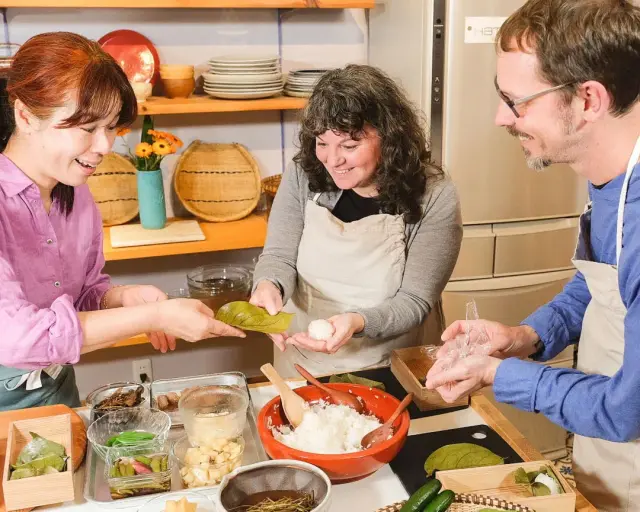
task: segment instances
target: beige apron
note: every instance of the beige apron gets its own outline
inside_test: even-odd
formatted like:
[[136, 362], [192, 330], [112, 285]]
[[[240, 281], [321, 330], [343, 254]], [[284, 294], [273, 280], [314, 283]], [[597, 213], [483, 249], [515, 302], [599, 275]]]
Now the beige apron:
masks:
[[[591, 211], [590, 205], [580, 219], [580, 235], [573, 263], [584, 276], [592, 297], [584, 316], [578, 351], [578, 369], [586, 373], [612, 376], [622, 367], [624, 347], [624, 320], [627, 312], [620, 295], [617, 266], [592, 261], [589, 240]], [[578, 488], [597, 509], [604, 512], [640, 512], [640, 440], [618, 443], [575, 435], [573, 465]], [[622, 244], [622, 225], [628, 185], [634, 167], [640, 156], [640, 136], [628, 164], [620, 199], [617, 217], [616, 246], [616, 261], [619, 261]]]
[[[319, 193], [306, 204], [305, 221], [297, 258], [297, 287], [292, 297], [283, 310], [296, 314], [288, 332], [306, 332], [311, 320], [325, 319], [338, 314], [359, 309], [374, 307], [395, 296], [401, 285], [406, 261], [405, 225], [402, 217], [385, 214], [369, 216], [357, 221], [345, 223], [336, 218], [329, 210], [317, 204]], [[274, 365], [280, 374], [287, 377], [299, 376], [292, 363], [299, 363], [313, 374], [320, 375], [356, 370], [388, 364], [391, 350], [421, 344], [424, 331], [423, 324], [397, 337], [385, 339], [370, 339], [366, 337], [353, 337], [333, 355], [309, 351], [288, 345], [286, 351], [274, 350]], [[438, 319], [437, 313], [428, 317]]]

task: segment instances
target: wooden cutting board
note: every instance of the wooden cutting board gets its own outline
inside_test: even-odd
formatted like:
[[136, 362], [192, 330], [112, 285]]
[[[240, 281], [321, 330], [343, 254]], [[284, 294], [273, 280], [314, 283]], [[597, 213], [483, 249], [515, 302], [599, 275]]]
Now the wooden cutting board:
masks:
[[[67, 406], [63, 405], [53, 405], [12, 411], [0, 412], [0, 464], [4, 465], [4, 460], [6, 452], [8, 432], [10, 423], [15, 421], [67, 414], [71, 414], [73, 452], [72, 453], [72, 460], [74, 471], [79, 468], [85, 456], [87, 443], [86, 428], [82, 419], [77, 413]], [[4, 502], [4, 497], [2, 493], [2, 487], [0, 484], [0, 512], [6, 512]], [[26, 512], [33, 509], [23, 509], [18, 512]]]
[[139, 224], [129, 224], [110, 227], [110, 233], [111, 246], [114, 248], [171, 243], [195, 241], [204, 241], [206, 238], [201, 228], [196, 220], [184, 220], [180, 221], [170, 221], [163, 229], [145, 229]]

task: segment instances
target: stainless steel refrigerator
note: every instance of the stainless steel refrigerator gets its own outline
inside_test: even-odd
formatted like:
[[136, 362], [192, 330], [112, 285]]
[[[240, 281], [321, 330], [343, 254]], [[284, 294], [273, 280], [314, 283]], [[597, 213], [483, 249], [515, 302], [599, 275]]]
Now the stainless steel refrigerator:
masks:
[[[475, 298], [480, 316], [515, 325], [559, 292], [574, 273], [571, 261], [577, 235], [578, 218], [587, 200], [586, 184], [566, 166], [553, 166], [541, 173], [527, 168], [519, 141], [493, 123], [499, 99], [494, 88], [496, 57], [494, 42], [496, 31], [508, 16], [523, 4], [523, 0], [391, 0], [379, 2], [369, 14], [370, 63], [385, 70], [404, 87], [410, 97], [424, 112], [431, 135], [431, 148], [435, 162], [441, 164], [456, 184], [461, 200], [464, 228], [464, 239], [455, 271], [442, 297], [446, 322], [464, 318], [466, 302]], [[553, 364], [567, 366], [572, 363], [572, 351], [568, 350], [555, 359]], [[554, 446], [558, 444], [559, 435], [557, 431]]]

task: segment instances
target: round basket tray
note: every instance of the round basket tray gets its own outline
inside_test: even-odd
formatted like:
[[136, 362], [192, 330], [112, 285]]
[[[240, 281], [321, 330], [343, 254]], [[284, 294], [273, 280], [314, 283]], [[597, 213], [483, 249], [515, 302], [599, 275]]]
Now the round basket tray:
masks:
[[131, 161], [116, 153], [108, 153], [104, 158], [93, 174], [89, 178], [87, 183], [102, 216], [103, 225], [110, 226], [126, 223], [136, 217], [139, 211], [137, 196], [137, 180], [135, 167]]
[[273, 198], [276, 194], [279, 187], [282, 179], [282, 174], [277, 174], [279, 175], [275, 175], [262, 179], [262, 188], [265, 193]]
[[[454, 503], [447, 509], [447, 512], [478, 512], [483, 509], [488, 508], [503, 511], [528, 512], [536, 512], [533, 509], [501, 499], [472, 494], [456, 494]], [[405, 502], [403, 501], [379, 509], [375, 512], [399, 512]]]
[[245, 148], [239, 144], [204, 143], [200, 141], [194, 141], [184, 152], [177, 164], [174, 176], [174, 186], [177, 196], [188, 211], [200, 218], [213, 222], [221, 222], [237, 220], [246, 217], [255, 209], [260, 198], [261, 189], [260, 176], [257, 163]]

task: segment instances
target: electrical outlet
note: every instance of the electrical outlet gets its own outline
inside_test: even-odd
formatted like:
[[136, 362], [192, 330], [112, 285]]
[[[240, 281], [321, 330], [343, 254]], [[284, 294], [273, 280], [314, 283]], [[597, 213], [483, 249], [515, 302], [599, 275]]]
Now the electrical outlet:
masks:
[[133, 381], [139, 383], [149, 383], [153, 381], [152, 365], [150, 359], [144, 359], [140, 360], [134, 360], [132, 364], [133, 366]]

